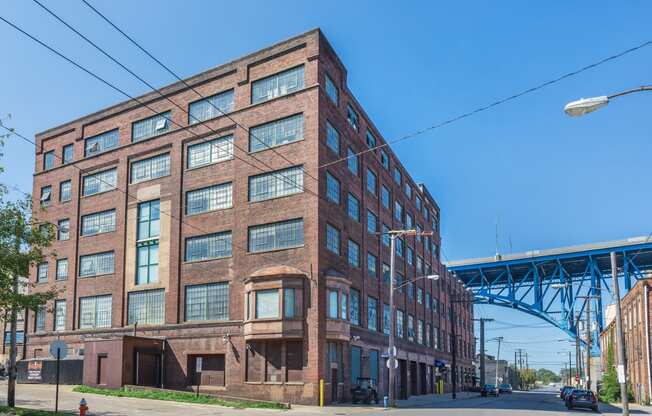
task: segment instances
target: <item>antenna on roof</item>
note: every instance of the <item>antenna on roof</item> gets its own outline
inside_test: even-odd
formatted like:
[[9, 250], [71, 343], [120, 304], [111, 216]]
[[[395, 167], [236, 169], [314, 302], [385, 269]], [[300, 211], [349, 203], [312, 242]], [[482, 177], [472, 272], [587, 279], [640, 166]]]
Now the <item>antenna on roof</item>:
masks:
[[498, 234], [498, 218], [496, 218], [495, 227], [495, 260], [498, 261], [502, 259], [502, 257], [499, 251]]

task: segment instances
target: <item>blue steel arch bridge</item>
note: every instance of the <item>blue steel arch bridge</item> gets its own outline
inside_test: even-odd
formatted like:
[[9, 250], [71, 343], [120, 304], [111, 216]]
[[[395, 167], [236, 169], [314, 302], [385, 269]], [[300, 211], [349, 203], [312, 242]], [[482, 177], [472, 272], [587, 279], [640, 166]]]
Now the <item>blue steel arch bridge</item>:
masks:
[[[652, 278], [652, 239], [644, 236], [622, 240], [545, 250], [537, 250], [521, 253], [451, 262], [447, 264], [449, 271], [474, 293], [474, 302], [500, 306], [518, 310], [539, 318], [557, 327], [573, 338], [579, 333], [577, 315], [584, 317], [588, 301], [590, 303], [592, 339], [597, 340], [605, 325], [603, 303], [612, 303], [612, 276], [609, 252], [615, 251], [617, 255], [618, 274], [622, 297], [639, 279]], [[592, 342], [592, 354], [599, 353], [599, 342]]]

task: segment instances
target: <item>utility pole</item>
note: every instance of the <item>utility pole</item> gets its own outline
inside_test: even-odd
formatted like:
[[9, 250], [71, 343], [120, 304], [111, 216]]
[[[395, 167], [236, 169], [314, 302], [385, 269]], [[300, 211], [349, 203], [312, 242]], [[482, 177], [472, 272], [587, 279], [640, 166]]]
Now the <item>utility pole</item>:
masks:
[[449, 289], [448, 295], [450, 304], [449, 315], [449, 320], [451, 324], [452, 340], [452, 398], [455, 399], [456, 398], [457, 380], [457, 364], [456, 359], [457, 347], [456, 324], [454, 317], [454, 303]]
[[496, 360], [495, 382], [495, 385], [497, 389], [499, 385], [498, 380], [498, 371], [500, 355], [500, 351], [501, 343], [503, 339], [503, 337], [497, 337], [498, 345]]
[[587, 350], [586, 359], [586, 389], [589, 390], [591, 389], [591, 316], [590, 312], [591, 298], [588, 298], [586, 304], [586, 352]]
[[529, 370], [528, 356], [528, 352], [526, 350], [525, 354], [526, 370]]
[[581, 360], [580, 343], [579, 332], [580, 315], [578, 312], [576, 322], [576, 334], [575, 338], [576, 358], [575, 360], [576, 364], [576, 370], [575, 374], [576, 384], [581, 378]]
[[473, 319], [480, 322], [480, 386], [482, 387], [486, 384], [485, 369], [485, 322], [490, 322], [494, 319], [486, 318], [481, 318], [477, 319]]
[[571, 380], [572, 359], [571, 355], [571, 351], [568, 351], [568, 378], [569, 382], [568, 385], [572, 385]]
[[629, 415], [629, 407], [627, 391], [627, 376], [625, 354], [625, 346], [622, 326], [621, 305], [616, 258], [616, 253], [612, 251], [610, 254], [611, 269], [613, 284], [613, 294], [616, 304], [616, 314], [615, 318], [617, 343], [618, 344], [617, 353], [618, 358], [617, 367], [618, 379], [620, 386], [622, 406], [622, 415]]

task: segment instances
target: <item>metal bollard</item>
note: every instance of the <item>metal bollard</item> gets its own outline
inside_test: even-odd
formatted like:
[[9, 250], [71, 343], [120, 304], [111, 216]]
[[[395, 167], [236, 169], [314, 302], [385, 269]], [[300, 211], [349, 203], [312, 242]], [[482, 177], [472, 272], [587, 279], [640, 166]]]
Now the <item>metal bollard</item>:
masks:
[[86, 400], [83, 398], [82, 398], [79, 404], [79, 415], [81, 416], [85, 416], [87, 411], [88, 411], [88, 408]]

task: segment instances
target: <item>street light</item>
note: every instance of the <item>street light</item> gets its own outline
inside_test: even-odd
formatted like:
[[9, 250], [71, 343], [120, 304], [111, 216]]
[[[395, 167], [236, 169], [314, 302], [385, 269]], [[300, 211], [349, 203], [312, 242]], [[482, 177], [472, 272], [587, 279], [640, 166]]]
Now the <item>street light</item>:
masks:
[[652, 91], [652, 86], [642, 86], [637, 88], [631, 89], [607, 96], [601, 96], [589, 98], [583, 98], [569, 103], [563, 108], [567, 115], [574, 117], [582, 116], [597, 110], [608, 105], [611, 99], [621, 96], [637, 92], [648, 91]]

